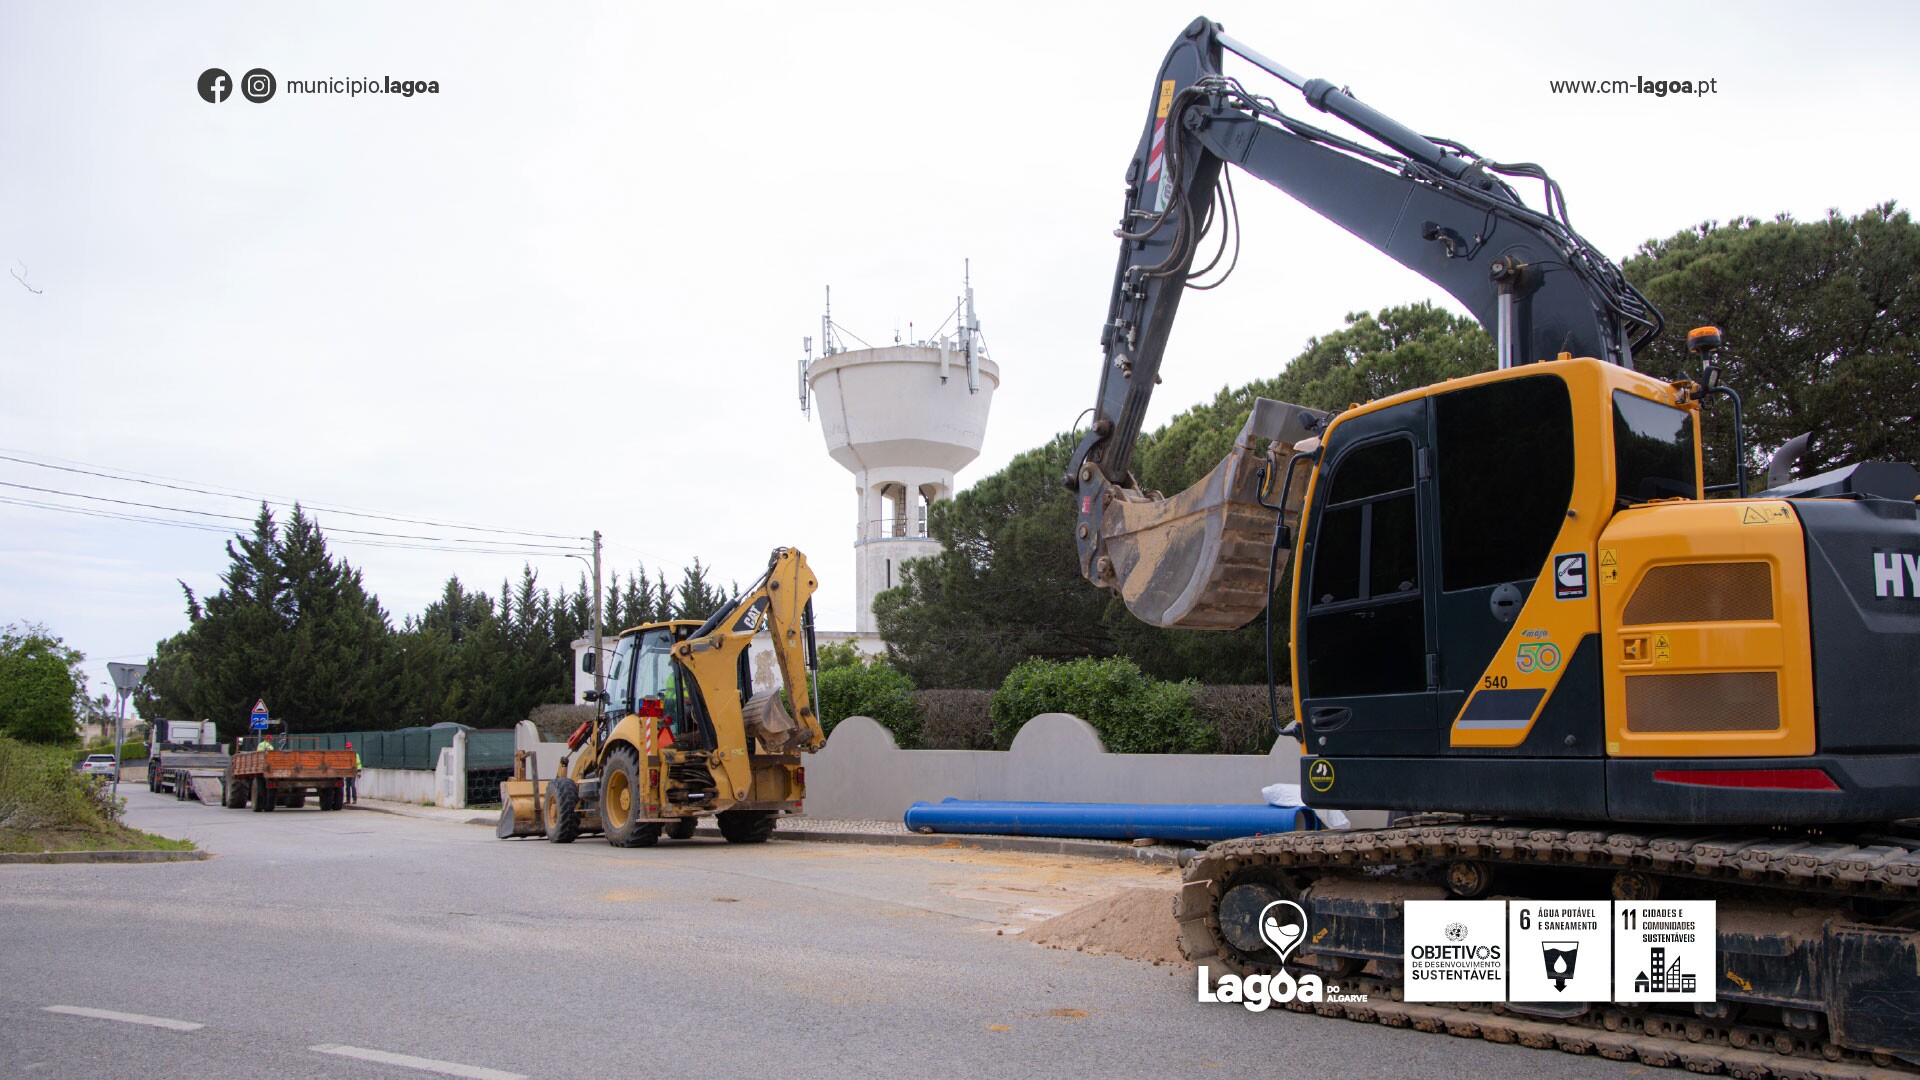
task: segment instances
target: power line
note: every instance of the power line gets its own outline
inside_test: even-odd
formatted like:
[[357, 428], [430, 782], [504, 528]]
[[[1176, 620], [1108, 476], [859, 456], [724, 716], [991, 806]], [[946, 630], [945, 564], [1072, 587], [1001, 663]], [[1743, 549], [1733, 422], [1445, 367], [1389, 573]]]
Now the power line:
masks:
[[[231, 534], [235, 531], [227, 527], [206, 523], [183, 521], [102, 509], [68, 506], [0, 495], [0, 504], [46, 510], [99, 519], [157, 525], [201, 531]], [[509, 555], [526, 558], [573, 557], [571, 552], [499, 547], [454, 547], [429, 544], [393, 543], [371, 540], [329, 539], [330, 545], [343, 545], [471, 554]]]
[[[30, 452], [10, 449], [0, 453], [0, 459], [40, 468], [250, 502], [286, 503], [299, 501], [279, 497], [215, 490], [217, 485], [199, 486], [173, 478], [75, 462], [71, 465], [60, 465], [19, 456]], [[424, 519], [417, 519], [335, 506], [316, 505], [304, 505], [305, 509], [356, 517], [441, 528], [565, 540], [586, 540], [586, 537], [513, 529], [506, 529]]]
[[[0, 486], [15, 488], [41, 493], [212, 518], [249, 522], [254, 519], [248, 517], [114, 498], [40, 487], [0, 480]], [[493, 544], [497, 546], [510, 541], [430, 536], [338, 527], [332, 527], [328, 532], [397, 539], [421, 540], [449, 544]], [[528, 541], [511, 541], [515, 546], [571, 552], [581, 550], [570, 545], [547, 544]]]

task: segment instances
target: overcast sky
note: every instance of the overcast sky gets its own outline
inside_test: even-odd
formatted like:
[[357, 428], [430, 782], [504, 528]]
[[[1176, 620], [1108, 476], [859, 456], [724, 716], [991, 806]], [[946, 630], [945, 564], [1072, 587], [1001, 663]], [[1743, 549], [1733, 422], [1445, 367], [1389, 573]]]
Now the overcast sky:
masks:
[[[819, 569], [823, 626], [852, 626], [854, 489], [796, 405], [795, 364], [831, 284], [837, 320], [873, 343], [941, 322], [970, 257], [982, 326], [1003, 375], [981, 458], [958, 477], [963, 487], [1071, 424], [1094, 396], [1123, 177], [1168, 44], [1199, 13], [1303, 75], [1327, 77], [1420, 131], [1456, 138], [1496, 159], [1539, 161], [1564, 185], [1576, 227], [1612, 257], [1705, 220], [1789, 212], [1803, 218], [1914, 197], [1920, 6], [1897, 2], [1536, 4], [1510, 16], [1491, 6], [1261, 3], [615, 5], [0, 3], [0, 348], [0, 453], [399, 516], [578, 536], [604, 530], [612, 567], [678, 568], [696, 555], [744, 583], [776, 545], [799, 545]], [[1148, 424], [1278, 367], [1348, 313], [1433, 297], [1439, 291], [1272, 190], [1239, 184], [1245, 246], [1232, 283], [1186, 299]], [[0, 502], [0, 621], [41, 621], [87, 654], [96, 692], [109, 659], [139, 661], [186, 622], [178, 580], [211, 593], [226, 562], [220, 533], [77, 516]], [[472, 538], [481, 535], [320, 513], [322, 524], [397, 618], [422, 610], [450, 574], [493, 592], [520, 557], [349, 546], [344, 527]], [[439, 94], [200, 99], [195, 80], [208, 67], [294, 79], [437, 79]], [[248, 503], [0, 461], [0, 482], [245, 516]], [[1704, 97], [1553, 95], [1550, 78], [1717, 79]], [[574, 585], [582, 564], [557, 556], [534, 562], [544, 583]], [[1, 486], [0, 497], [103, 509], [113, 505]], [[1282, 83], [1265, 81], [1284, 109], [1312, 114]], [[1766, 327], [1728, 327], [1732, 347]]]

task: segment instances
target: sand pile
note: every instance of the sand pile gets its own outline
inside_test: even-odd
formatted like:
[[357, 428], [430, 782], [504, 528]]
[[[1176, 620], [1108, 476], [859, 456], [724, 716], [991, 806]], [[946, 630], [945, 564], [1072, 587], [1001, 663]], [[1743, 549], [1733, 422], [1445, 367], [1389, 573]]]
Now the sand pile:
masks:
[[1021, 935], [1041, 945], [1098, 954], [1109, 954], [1156, 963], [1184, 964], [1177, 942], [1177, 928], [1172, 914], [1175, 888], [1131, 887], [1035, 925]]

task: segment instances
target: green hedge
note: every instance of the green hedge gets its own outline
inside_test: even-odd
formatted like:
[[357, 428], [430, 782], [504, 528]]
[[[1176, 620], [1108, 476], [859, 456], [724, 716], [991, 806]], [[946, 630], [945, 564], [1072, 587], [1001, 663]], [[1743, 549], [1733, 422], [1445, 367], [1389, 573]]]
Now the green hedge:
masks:
[[1195, 681], [1165, 682], [1146, 675], [1132, 661], [1122, 658], [1088, 659], [1065, 662], [1031, 659], [1013, 668], [994, 695], [990, 708], [996, 745], [1005, 750], [1021, 726], [1038, 714], [1061, 711], [1081, 718], [1095, 728], [1110, 751], [1120, 753], [1209, 753], [1217, 750], [1217, 731], [1197, 715], [1194, 702], [1200, 686]]
[[[130, 741], [122, 744], [120, 757], [123, 764], [144, 764], [148, 757], [148, 745], [143, 742]], [[76, 764], [90, 754], [101, 753], [114, 754], [114, 746], [111, 740], [95, 738], [87, 743], [82, 752], [72, 757]]]
[[921, 738], [922, 708], [914, 695], [914, 685], [908, 677], [883, 659], [875, 659], [869, 662], [828, 668], [817, 674], [822, 727], [829, 735], [840, 720], [856, 715], [871, 717], [889, 730], [901, 748], [919, 748]]

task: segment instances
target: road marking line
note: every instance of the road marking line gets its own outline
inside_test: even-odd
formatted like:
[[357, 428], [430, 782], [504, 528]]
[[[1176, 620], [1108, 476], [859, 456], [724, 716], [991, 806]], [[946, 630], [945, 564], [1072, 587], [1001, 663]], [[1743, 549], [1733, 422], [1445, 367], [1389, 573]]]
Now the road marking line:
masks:
[[452, 1062], [339, 1044], [320, 1044], [308, 1047], [312, 1051], [464, 1078], [471, 1080], [529, 1080], [522, 1074]]
[[62, 1005], [44, 1006], [44, 1011], [63, 1014], [137, 1024], [184, 1032], [198, 1030], [205, 1026], [200, 1023], [82, 1007]]

